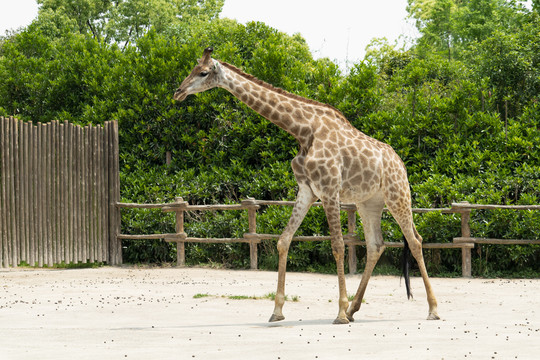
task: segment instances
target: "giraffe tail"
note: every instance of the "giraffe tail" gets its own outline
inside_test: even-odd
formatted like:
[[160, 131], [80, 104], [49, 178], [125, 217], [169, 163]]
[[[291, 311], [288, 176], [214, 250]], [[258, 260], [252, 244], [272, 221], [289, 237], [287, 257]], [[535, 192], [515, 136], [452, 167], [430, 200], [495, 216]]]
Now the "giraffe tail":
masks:
[[401, 263], [402, 271], [402, 275], [405, 280], [405, 285], [407, 294], [407, 298], [409, 299], [413, 298], [410, 286], [410, 282], [409, 273], [411, 265], [411, 252], [408, 243], [408, 242], [405, 237], [403, 240], [404, 244], [404, 248], [403, 249]]

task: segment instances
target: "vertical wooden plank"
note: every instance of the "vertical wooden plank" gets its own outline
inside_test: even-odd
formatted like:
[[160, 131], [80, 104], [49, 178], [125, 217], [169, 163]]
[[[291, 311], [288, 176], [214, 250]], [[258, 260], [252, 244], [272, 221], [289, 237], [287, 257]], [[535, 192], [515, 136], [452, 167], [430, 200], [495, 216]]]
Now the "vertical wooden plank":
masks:
[[23, 138], [22, 138], [24, 153], [24, 179], [22, 192], [24, 197], [23, 204], [23, 219], [25, 235], [25, 251], [23, 255], [23, 259], [26, 263], [31, 264], [30, 256], [31, 252], [30, 239], [31, 234], [30, 231], [30, 213], [31, 205], [30, 201], [31, 197], [31, 188], [30, 186], [31, 180], [30, 147], [31, 146], [30, 133], [32, 125], [28, 122], [23, 122]]
[[[462, 277], [471, 277], [472, 275], [471, 252], [471, 248], [467, 248], [463, 247], [462, 250]], [[461, 231], [462, 237], [470, 237], [471, 235], [470, 227], [469, 223], [471, 210], [466, 210], [461, 213]]]
[[108, 122], [107, 125], [108, 139], [108, 143], [107, 147], [108, 151], [108, 157], [107, 161], [108, 165], [108, 206], [109, 218], [108, 216], [109, 229], [108, 233], [109, 241], [108, 245], [109, 251], [109, 257], [108, 261], [110, 265], [115, 265], [115, 253], [114, 249], [116, 241], [115, 238], [116, 229], [115, 225], [115, 215], [113, 205], [113, 175], [114, 172], [112, 166], [114, 149], [112, 144], [113, 134], [113, 126], [112, 122]]
[[83, 219], [84, 223], [84, 254], [83, 262], [86, 263], [89, 261], [90, 257], [91, 242], [90, 221], [91, 213], [90, 209], [91, 199], [91, 190], [90, 192], [91, 184], [91, 152], [89, 140], [90, 136], [90, 129], [88, 125], [83, 128], [84, 140], [84, 161], [85, 165], [83, 168], [84, 197], [84, 207], [84, 215]]
[[97, 211], [95, 202], [97, 194], [96, 193], [96, 146], [95, 142], [96, 128], [95, 126], [88, 126], [89, 140], [89, 146], [88, 150], [89, 160], [89, 175], [88, 173], [89, 181], [89, 212], [88, 216], [89, 230], [89, 262], [93, 264], [96, 260], [96, 245], [97, 241], [96, 236], [96, 223]]
[[90, 239], [90, 229], [89, 225], [90, 213], [90, 175], [91, 171], [90, 166], [90, 149], [89, 140], [90, 132], [89, 125], [83, 128], [84, 148], [83, 149], [84, 164], [83, 169], [82, 178], [84, 193], [83, 192], [84, 200], [84, 212], [82, 220], [83, 220], [83, 242], [83, 250], [82, 259], [83, 263], [87, 263], [89, 259]]
[[10, 184], [10, 209], [8, 215], [10, 219], [12, 232], [10, 247], [11, 266], [16, 267], [18, 264], [18, 246], [19, 237], [16, 216], [16, 180], [17, 156], [16, 154], [18, 146], [18, 137], [16, 123], [16, 119], [10, 118], [11, 139], [12, 139], [10, 147], [10, 165], [11, 169], [9, 178]]
[[37, 191], [36, 185], [37, 183], [37, 157], [38, 151], [37, 142], [38, 144], [37, 135], [38, 131], [36, 125], [32, 124], [30, 126], [30, 168], [32, 172], [30, 178], [30, 196], [31, 200], [30, 202], [31, 206], [29, 210], [30, 218], [31, 219], [29, 224], [31, 233], [30, 238], [30, 246], [32, 250], [30, 254], [30, 265], [36, 266], [38, 262], [38, 228], [39, 230], [38, 220], [37, 199], [36, 201]]
[[60, 152], [58, 148], [59, 145], [60, 123], [56, 120], [51, 123], [52, 127], [52, 144], [51, 149], [52, 163], [51, 161], [52, 170], [51, 209], [53, 238], [52, 236], [53, 244], [53, 264], [58, 264], [62, 262], [62, 257], [59, 255], [62, 248], [61, 241], [61, 230], [59, 213], [60, 209], [59, 180], [60, 179], [59, 160]]
[[37, 235], [38, 231], [37, 210], [37, 203], [36, 199], [37, 193], [36, 187], [37, 179], [37, 137], [37, 127], [30, 123], [30, 132], [29, 136], [30, 146], [29, 166], [30, 168], [30, 186], [29, 190], [30, 204], [28, 211], [30, 218], [29, 224], [30, 236], [30, 248], [29, 263], [31, 266], [35, 266], [38, 260], [37, 251]]
[[107, 122], [105, 122], [101, 131], [101, 147], [102, 157], [101, 161], [102, 165], [101, 170], [101, 174], [103, 183], [102, 200], [101, 210], [103, 227], [102, 244], [102, 252], [101, 261], [105, 262], [109, 262], [109, 191], [108, 193], [109, 185], [109, 157], [108, 146], [109, 138], [107, 128]]
[[103, 165], [104, 189], [103, 193], [104, 197], [103, 211], [104, 215], [104, 225], [103, 254], [104, 252], [103, 260], [111, 265], [110, 258], [110, 220], [110, 212], [109, 199], [110, 195], [109, 174], [110, 168], [109, 155], [110, 151], [109, 144], [110, 121], [105, 121], [103, 129]]
[[119, 166], [119, 139], [118, 122], [114, 120], [113, 124], [114, 136], [113, 140], [114, 148], [114, 159], [113, 163], [114, 167], [114, 188], [115, 192], [114, 197], [114, 207], [116, 215], [116, 232], [115, 236], [116, 242], [116, 264], [122, 264], [122, 247], [121, 240], [117, 239], [117, 236], [120, 232], [120, 210], [116, 207], [116, 203], [120, 201], [120, 189]]
[[76, 127], [77, 132], [78, 141], [77, 148], [77, 161], [78, 165], [77, 172], [77, 204], [76, 202], [77, 224], [78, 233], [77, 235], [76, 254], [76, 258], [77, 262], [83, 262], [83, 253], [82, 244], [84, 243], [83, 239], [84, 225], [83, 219], [84, 207], [84, 186], [82, 181], [82, 177], [83, 167], [85, 166], [84, 161], [83, 151], [84, 141], [82, 127], [78, 126]]
[[49, 223], [49, 219], [47, 207], [48, 181], [48, 128], [46, 122], [41, 124], [42, 132], [42, 137], [41, 142], [42, 146], [41, 153], [41, 174], [42, 172], [41, 180], [42, 184], [41, 185], [42, 192], [40, 193], [42, 217], [42, 226], [41, 230], [42, 236], [42, 247], [43, 265], [49, 265], [48, 260]]
[[46, 259], [45, 261], [47, 266], [52, 267], [53, 263], [52, 258], [53, 258], [54, 250], [53, 246], [54, 244], [53, 237], [54, 239], [53, 228], [53, 217], [51, 209], [53, 184], [52, 173], [52, 140], [53, 124], [52, 122], [44, 123], [46, 131], [46, 135], [45, 139], [46, 143], [45, 172], [46, 189], [45, 194], [45, 213], [47, 220], [46, 254]]
[[76, 240], [78, 235], [77, 222], [77, 171], [79, 164], [79, 160], [77, 157], [78, 138], [77, 127], [70, 123], [70, 134], [71, 144], [69, 152], [71, 167], [69, 171], [70, 181], [69, 186], [70, 192], [69, 209], [71, 225], [71, 234], [69, 242], [69, 254], [70, 262], [77, 263], [75, 255], [76, 249]]
[[53, 142], [54, 123], [52, 121], [46, 125], [48, 131], [47, 134], [47, 195], [47, 202], [46, 207], [47, 211], [48, 223], [47, 221], [48, 231], [47, 246], [48, 252], [47, 263], [50, 268], [54, 265], [55, 241], [54, 215], [53, 214], [53, 203], [54, 199], [53, 194], [54, 186], [53, 161], [54, 155], [53, 151], [54, 140]]
[[85, 165], [83, 168], [84, 197], [85, 203], [84, 215], [83, 219], [84, 223], [84, 255], [83, 262], [88, 263], [90, 259], [91, 239], [90, 219], [91, 217], [91, 160], [90, 137], [90, 126], [86, 126], [83, 128], [84, 140], [84, 151]]
[[41, 184], [42, 191], [40, 195], [41, 199], [41, 209], [43, 213], [42, 218], [42, 226], [41, 230], [42, 234], [42, 247], [43, 265], [48, 267], [49, 263], [48, 259], [49, 253], [48, 249], [49, 233], [49, 219], [47, 206], [48, 184], [48, 131], [49, 129], [46, 123], [41, 123], [42, 131], [42, 137], [41, 142], [42, 146], [41, 155], [41, 162], [42, 160], [41, 168], [42, 178], [41, 176], [42, 186]]
[[110, 150], [109, 155], [109, 208], [109, 217], [110, 229], [109, 233], [110, 249], [110, 261], [111, 265], [118, 265], [122, 263], [121, 240], [117, 238], [120, 230], [120, 217], [119, 210], [116, 205], [120, 198], [119, 169], [118, 125], [117, 121], [112, 121], [110, 124], [110, 131], [109, 146]]
[[76, 136], [74, 126], [69, 123], [68, 130], [66, 149], [68, 157], [68, 165], [67, 169], [68, 181], [66, 185], [68, 189], [68, 196], [67, 209], [69, 221], [69, 229], [68, 244], [66, 250], [67, 253], [66, 258], [68, 263], [74, 263], [74, 245], [76, 233], [75, 208], [74, 204], [75, 202], [75, 182], [74, 180], [76, 172], [76, 159], [74, 155], [74, 150], [76, 147]]
[[55, 185], [54, 162], [55, 153], [54, 148], [54, 136], [56, 121], [52, 121], [47, 124], [48, 132], [47, 171], [48, 186], [47, 193], [47, 204], [48, 228], [49, 236], [47, 240], [48, 244], [48, 264], [51, 268], [55, 263], [56, 241], [55, 216], [54, 213], [54, 200], [55, 202], [54, 193], [55, 193], [54, 189]]
[[[177, 235], [179, 235], [185, 239], [187, 237], [184, 230], [184, 209], [187, 204], [182, 197], [175, 197], [175, 203], [184, 205], [175, 212], [176, 221], [175, 224], [175, 230]], [[177, 267], [185, 267], [185, 241], [177, 241]]]
[[55, 217], [56, 241], [55, 264], [61, 264], [64, 260], [62, 255], [63, 247], [63, 220], [61, 215], [62, 205], [61, 183], [62, 179], [61, 162], [62, 151], [61, 150], [61, 137], [63, 126], [60, 122], [56, 122], [54, 136], [54, 146], [55, 150], [54, 165], [55, 187], [54, 193], [55, 193], [54, 209]]
[[242, 201], [242, 205], [246, 206], [248, 211], [248, 232], [251, 237], [250, 246], [250, 268], [253, 270], [257, 269], [258, 265], [258, 241], [255, 236], [256, 236], [256, 218], [257, 210], [260, 208], [251, 197], [247, 199]]
[[101, 245], [102, 241], [102, 213], [101, 209], [103, 208], [102, 203], [102, 199], [103, 189], [101, 173], [102, 171], [102, 165], [101, 161], [102, 157], [101, 150], [101, 138], [102, 130], [101, 126], [96, 125], [96, 138], [95, 142], [96, 146], [96, 157], [95, 159], [96, 163], [95, 167], [96, 171], [96, 189], [95, 187], [96, 195], [96, 211], [96, 261], [101, 262], [102, 260], [102, 249]]
[[104, 195], [105, 189], [103, 172], [104, 174], [103, 151], [103, 138], [104, 130], [102, 126], [97, 127], [97, 167], [96, 165], [97, 173], [97, 206], [98, 216], [97, 221], [98, 225], [97, 227], [98, 231], [97, 256], [97, 261], [102, 262], [104, 261], [103, 252], [103, 241], [105, 237], [104, 228], [104, 210], [106, 206], [104, 200], [105, 199]]
[[89, 257], [88, 253], [89, 247], [89, 229], [88, 225], [89, 211], [89, 193], [88, 189], [89, 185], [89, 176], [88, 178], [89, 170], [89, 151], [88, 136], [89, 132], [88, 130], [88, 126], [82, 128], [82, 133], [83, 145], [82, 149], [83, 165], [81, 174], [83, 207], [82, 215], [81, 219], [82, 223], [82, 250], [81, 259], [83, 263], [87, 263]]
[[46, 259], [44, 253], [45, 232], [46, 228], [45, 210], [43, 207], [43, 196], [45, 192], [44, 165], [44, 161], [43, 160], [45, 152], [44, 147], [44, 140], [45, 136], [44, 125], [40, 123], [37, 124], [39, 130], [38, 135], [38, 146], [39, 146], [37, 155], [38, 157], [38, 174], [36, 199], [38, 200], [38, 211], [39, 223], [38, 232], [39, 240], [38, 251], [39, 255], [38, 266], [41, 267], [46, 263]]
[[42, 160], [43, 156], [43, 125], [38, 123], [36, 130], [36, 139], [37, 137], [36, 146], [36, 192], [35, 192], [37, 221], [36, 222], [36, 232], [37, 236], [36, 243], [37, 262], [39, 267], [43, 266], [43, 217], [42, 201], [43, 187], [43, 172], [42, 174], [43, 162]]
[[77, 165], [75, 181], [76, 194], [75, 203], [74, 202], [75, 207], [74, 212], [76, 216], [76, 233], [74, 249], [74, 262], [77, 263], [82, 260], [82, 251], [81, 247], [82, 233], [82, 223], [81, 218], [83, 210], [82, 201], [82, 189], [81, 174], [83, 163], [83, 159], [81, 149], [81, 147], [84, 142], [82, 138], [82, 128], [78, 126], [75, 128], [76, 134], [77, 145], [76, 152], [76, 157], [75, 162]]
[[61, 138], [61, 145], [60, 145], [62, 153], [61, 165], [62, 179], [61, 183], [62, 199], [63, 203], [61, 215], [62, 216], [63, 232], [64, 235], [62, 256], [66, 264], [69, 264], [69, 249], [70, 227], [70, 216], [68, 207], [69, 205], [69, 191], [70, 187], [69, 180], [69, 165], [68, 161], [69, 157], [68, 149], [69, 141], [69, 123], [66, 121], [63, 122], [63, 132]]
[[15, 130], [16, 132], [15, 137], [16, 143], [14, 155], [15, 157], [15, 210], [15, 215], [18, 238], [14, 245], [17, 249], [16, 254], [17, 256], [16, 261], [16, 265], [21, 264], [23, 253], [25, 250], [24, 246], [25, 244], [25, 238], [23, 216], [24, 205], [22, 193], [23, 186], [22, 182], [23, 174], [23, 160], [21, 134], [22, 136], [22, 122], [17, 119], [14, 119], [15, 123]]
[[64, 184], [65, 184], [65, 154], [63, 146], [65, 142], [65, 130], [66, 126], [65, 123], [59, 123], [57, 134], [57, 194], [58, 198], [57, 209], [57, 213], [58, 235], [59, 245], [57, 254], [58, 262], [62, 262], [66, 263], [65, 255], [66, 241], [66, 229], [67, 219], [65, 216], [65, 205], [66, 201]]
[[84, 243], [83, 239], [84, 225], [83, 217], [84, 209], [84, 186], [82, 180], [82, 174], [84, 166], [85, 166], [84, 161], [83, 151], [84, 143], [83, 131], [82, 127], [78, 126], [76, 128], [78, 141], [77, 148], [77, 177], [76, 181], [77, 185], [77, 200], [76, 204], [77, 224], [77, 228], [78, 232], [76, 240], [76, 252], [75, 256], [77, 262], [81, 262], [83, 258], [83, 253], [82, 244]]
[[2, 220], [4, 216], [3, 203], [4, 205], [3, 188], [4, 178], [3, 173], [4, 167], [3, 163], [4, 145], [4, 141], [3, 122], [4, 120], [2, 116], [0, 116], [0, 268], [3, 268], [3, 240], [5, 232], [5, 227]]
[[98, 168], [99, 164], [98, 157], [98, 126], [92, 126], [92, 153], [93, 157], [92, 161], [93, 177], [92, 202], [93, 207], [92, 210], [92, 224], [94, 241], [93, 244], [93, 257], [92, 261], [94, 262], [98, 261], [99, 257], [98, 245], [99, 241], [99, 235], [100, 231], [99, 226], [99, 221], [100, 217], [98, 205], [99, 194], [98, 181]]
[[77, 152], [78, 150], [78, 156], [77, 154], [79, 164], [77, 177], [78, 185], [78, 202], [77, 206], [78, 220], [77, 219], [79, 232], [77, 240], [77, 262], [84, 262], [83, 257], [84, 249], [83, 251], [84, 241], [84, 206], [85, 202], [83, 176], [84, 168], [85, 164], [84, 153], [84, 135], [83, 128], [77, 125], [78, 139], [79, 142]]
[[7, 120], [0, 116], [0, 201], [0, 226], [2, 230], [0, 233], [0, 267], [8, 267], [9, 265], [7, 247], [8, 236], [7, 229], [7, 198], [6, 191], [7, 163], [6, 158], [7, 148], [7, 144], [9, 140], [9, 137], [7, 133]]

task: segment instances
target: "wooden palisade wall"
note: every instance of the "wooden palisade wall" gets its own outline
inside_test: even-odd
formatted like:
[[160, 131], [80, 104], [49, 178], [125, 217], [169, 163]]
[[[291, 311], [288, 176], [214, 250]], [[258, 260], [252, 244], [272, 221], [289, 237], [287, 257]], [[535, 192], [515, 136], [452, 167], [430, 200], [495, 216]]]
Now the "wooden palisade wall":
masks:
[[110, 121], [101, 126], [78, 126], [65, 122], [37, 123], [25, 122], [12, 118], [0, 118], [0, 267], [18, 266], [22, 263], [40, 266], [64, 263], [106, 262], [112, 264], [121, 263], [121, 250], [116, 238], [119, 213], [113, 204], [119, 200], [118, 127], [116, 122]]

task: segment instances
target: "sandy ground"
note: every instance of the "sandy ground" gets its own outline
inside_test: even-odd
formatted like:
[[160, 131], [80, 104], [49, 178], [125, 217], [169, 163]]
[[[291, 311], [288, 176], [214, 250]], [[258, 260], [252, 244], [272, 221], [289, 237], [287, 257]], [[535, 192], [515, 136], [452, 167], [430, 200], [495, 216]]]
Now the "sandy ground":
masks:
[[[269, 359], [536, 359], [540, 358], [540, 280], [431, 279], [439, 304], [440, 321], [425, 321], [428, 310], [421, 278], [411, 278], [414, 300], [406, 300], [404, 285], [398, 277], [377, 276], [371, 279], [364, 304], [356, 316], [356, 321], [348, 325], [331, 325], [337, 314], [337, 278], [331, 275], [288, 273], [286, 292], [290, 298], [297, 297], [298, 301], [288, 301], [283, 309], [287, 320], [277, 323], [268, 323], [274, 303], [266, 299], [234, 300], [230, 296], [263, 296], [275, 290], [277, 274], [273, 272], [216, 270], [201, 268], [105, 268], [74, 270], [0, 270], [0, 359]], [[360, 275], [347, 276], [348, 292], [354, 293], [360, 281]], [[205, 297], [193, 297], [197, 294], [209, 294]]]

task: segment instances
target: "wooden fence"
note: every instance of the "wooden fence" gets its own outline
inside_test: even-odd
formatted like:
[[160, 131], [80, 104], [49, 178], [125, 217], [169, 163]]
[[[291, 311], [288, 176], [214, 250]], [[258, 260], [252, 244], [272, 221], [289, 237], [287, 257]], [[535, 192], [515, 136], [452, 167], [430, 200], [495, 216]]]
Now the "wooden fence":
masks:
[[[158, 204], [147, 204], [117, 203], [118, 208], [128, 208], [151, 209], [159, 208], [167, 212], [172, 211], [176, 212], [176, 234], [161, 234], [139, 235], [119, 234], [118, 239], [163, 239], [168, 242], [177, 242], [177, 266], [185, 266], [185, 242], [212, 243], [250, 243], [250, 263], [252, 269], [256, 269], [258, 261], [257, 256], [257, 246], [262, 240], [279, 238], [280, 234], [263, 234], [257, 233], [257, 225], [256, 221], [257, 211], [262, 205], [287, 206], [294, 206], [294, 201], [275, 201], [248, 199], [244, 200], [240, 204], [219, 205], [190, 205], [179, 196], [174, 203]], [[201, 238], [189, 237], [184, 230], [184, 212], [189, 211], [215, 211], [219, 210], [248, 210], [248, 232], [244, 234], [242, 238]], [[341, 210], [347, 212], [348, 228], [343, 240], [348, 247], [348, 261], [350, 273], [355, 273], [357, 269], [357, 259], [355, 246], [365, 246], [365, 242], [359, 240], [356, 234], [357, 218], [356, 206], [352, 204], [342, 204]], [[463, 276], [471, 276], [470, 249], [475, 246], [471, 240], [462, 242], [432, 243], [424, 243], [423, 247], [429, 249], [461, 249], [464, 255], [463, 259], [469, 263], [463, 263]], [[438, 212], [445, 213], [462, 213], [462, 234], [467, 237], [468, 220], [467, 216], [471, 211], [467, 209], [444, 208], [442, 209], [412, 209], [416, 213]], [[329, 240], [331, 236], [295, 236], [292, 241], [314, 241]], [[402, 242], [385, 242], [386, 247], [404, 247]], [[322, 206], [322, 203], [315, 203], [314, 206]]]
[[17, 266], [23, 263], [40, 266], [64, 263], [95, 262], [121, 263], [121, 248], [116, 236], [118, 232], [119, 211], [114, 205], [119, 199], [118, 126], [116, 122], [110, 121], [101, 126], [76, 126], [66, 122], [60, 123], [56, 121], [44, 124], [34, 124], [11, 118], [0, 118], [0, 267]]
[[[164, 239], [165, 241], [177, 243], [177, 266], [185, 266], [185, 242], [210, 243], [250, 243], [250, 263], [252, 269], [257, 269], [257, 246], [263, 239], [279, 239], [280, 234], [259, 234], [256, 230], [257, 226], [256, 221], [257, 211], [262, 205], [294, 206], [294, 201], [275, 201], [248, 199], [244, 200], [240, 204], [214, 205], [190, 205], [179, 196], [174, 203], [158, 204], [148, 204], [116, 203], [117, 208], [161, 209], [167, 212], [172, 211], [176, 213], [175, 234], [161, 234], [139, 235], [119, 234], [117, 239]], [[449, 208], [427, 209], [414, 208], [413, 213], [439, 212], [445, 214], [460, 214], [461, 220], [461, 237], [454, 238], [452, 242], [430, 243], [423, 243], [423, 249], [461, 249], [462, 255], [462, 277], [471, 277], [471, 250], [478, 244], [495, 244], [504, 245], [527, 244], [540, 244], [540, 239], [527, 240], [523, 239], [495, 239], [471, 237], [470, 217], [472, 210], [487, 209], [534, 210], [540, 210], [540, 205], [517, 206], [470, 204], [466, 202], [455, 203]], [[189, 211], [215, 211], [218, 210], [248, 210], [248, 232], [244, 234], [242, 238], [201, 238], [189, 237], [184, 230], [184, 212]], [[360, 241], [356, 234], [357, 218], [356, 206], [352, 204], [342, 204], [341, 210], [347, 212], [348, 226], [347, 233], [343, 235], [345, 243], [348, 247], [348, 261], [350, 273], [356, 273], [357, 267], [356, 246], [365, 246], [365, 241]], [[329, 240], [331, 236], [295, 236], [292, 241], [314, 241]], [[403, 247], [403, 242], [385, 242], [386, 247]], [[313, 206], [323, 206], [320, 202]]]

